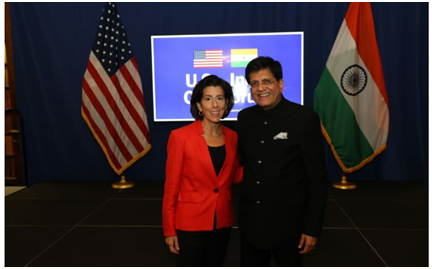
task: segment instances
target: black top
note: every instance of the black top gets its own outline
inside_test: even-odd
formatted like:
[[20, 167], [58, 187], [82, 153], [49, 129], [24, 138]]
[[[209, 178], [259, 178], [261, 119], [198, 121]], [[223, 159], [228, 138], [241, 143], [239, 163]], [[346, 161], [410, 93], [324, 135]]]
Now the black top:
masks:
[[[215, 170], [217, 177], [224, 163], [226, 155], [226, 152], [225, 145], [221, 145], [223, 146], [214, 147], [208, 146], [210, 155], [212, 160], [213, 165]], [[217, 215], [215, 210], [214, 225], [213, 229], [216, 230], [217, 224]]]
[[223, 146], [215, 147], [208, 146], [210, 155], [212, 160], [216, 175], [218, 175], [220, 171], [221, 170], [225, 160], [226, 152], [225, 145], [221, 145]]

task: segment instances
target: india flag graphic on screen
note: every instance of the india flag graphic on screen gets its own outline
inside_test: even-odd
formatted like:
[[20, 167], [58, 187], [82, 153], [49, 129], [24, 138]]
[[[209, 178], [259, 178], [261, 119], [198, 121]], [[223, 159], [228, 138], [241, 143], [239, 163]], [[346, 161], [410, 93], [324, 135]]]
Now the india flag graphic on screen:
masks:
[[231, 67], [246, 67], [249, 62], [254, 59], [258, 57], [258, 49], [254, 48], [252, 49], [231, 49]]

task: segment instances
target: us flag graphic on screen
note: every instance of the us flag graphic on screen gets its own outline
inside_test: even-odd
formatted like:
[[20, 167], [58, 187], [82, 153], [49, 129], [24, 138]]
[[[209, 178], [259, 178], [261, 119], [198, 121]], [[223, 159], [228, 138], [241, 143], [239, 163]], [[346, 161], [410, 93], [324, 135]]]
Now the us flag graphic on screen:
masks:
[[223, 53], [222, 49], [208, 49], [206, 50], [194, 50], [194, 68], [222, 68], [223, 66]]
[[88, 62], [82, 85], [82, 102], [81, 111], [83, 117], [106, 156], [111, 167], [119, 175], [149, 151], [151, 147], [150, 137], [141, 80], [137, 64], [115, 3], [107, 3], [104, 7]]

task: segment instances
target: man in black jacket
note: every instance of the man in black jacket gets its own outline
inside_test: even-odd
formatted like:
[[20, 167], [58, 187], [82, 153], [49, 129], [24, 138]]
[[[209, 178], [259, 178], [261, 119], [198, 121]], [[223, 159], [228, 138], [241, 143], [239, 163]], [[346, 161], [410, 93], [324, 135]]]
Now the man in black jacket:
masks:
[[250, 86], [251, 94], [257, 105], [243, 110], [239, 113], [237, 125], [239, 153], [244, 169], [244, 179], [241, 185], [239, 209], [239, 228], [241, 236], [241, 266], [271, 267], [271, 256], [272, 252], [278, 266], [302, 266], [302, 255], [314, 249], [321, 231], [327, 196], [327, 179], [323, 139], [318, 115], [311, 109], [289, 101], [282, 94], [284, 84], [281, 64], [269, 57], [258, 57], [250, 62], [246, 68], [246, 79]]

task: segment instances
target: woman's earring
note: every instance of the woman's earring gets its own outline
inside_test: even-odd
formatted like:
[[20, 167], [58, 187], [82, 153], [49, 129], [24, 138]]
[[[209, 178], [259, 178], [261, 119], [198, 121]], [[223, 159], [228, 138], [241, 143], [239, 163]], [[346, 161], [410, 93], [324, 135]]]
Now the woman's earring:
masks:
[[203, 112], [201, 111], [200, 111], [197, 113], [201, 116], [203, 116]]

